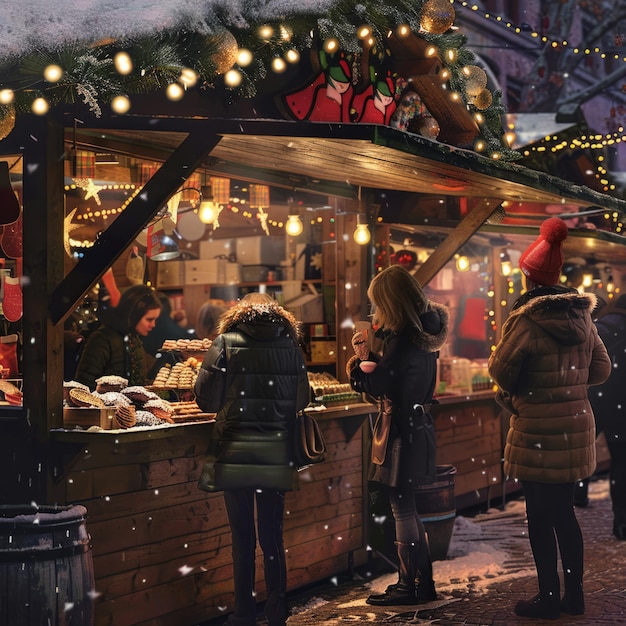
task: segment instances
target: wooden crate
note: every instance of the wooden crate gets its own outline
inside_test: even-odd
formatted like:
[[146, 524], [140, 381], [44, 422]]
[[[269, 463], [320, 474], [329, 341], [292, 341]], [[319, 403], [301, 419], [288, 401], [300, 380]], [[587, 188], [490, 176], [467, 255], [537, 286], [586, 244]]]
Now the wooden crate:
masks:
[[63, 416], [64, 428], [69, 429], [80, 427], [86, 429], [92, 426], [98, 426], [104, 429], [113, 429], [113, 419], [115, 412], [115, 407], [95, 408], [69, 407], [65, 407], [63, 411]]

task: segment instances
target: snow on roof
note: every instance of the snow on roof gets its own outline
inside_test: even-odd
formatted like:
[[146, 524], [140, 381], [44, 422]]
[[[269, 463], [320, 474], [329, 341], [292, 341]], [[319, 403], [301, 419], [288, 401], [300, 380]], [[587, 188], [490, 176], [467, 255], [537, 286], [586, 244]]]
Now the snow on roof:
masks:
[[53, 0], [22, 0], [18, 2], [0, 2], [0, 39], [3, 45], [0, 51], [0, 57], [22, 54], [36, 47], [54, 48], [75, 40], [95, 42], [110, 38], [121, 38], [141, 35], [157, 31], [177, 29], [192, 25], [195, 30], [211, 32], [212, 19], [218, 8], [223, 20], [237, 27], [246, 27], [249, 20], [268, 19], [295, 13], [323, 12], [333, 4], [334, 0], [269, 0], [250, 7], [250, 3], [243, 0], [162, 0], [156, 4], [151, 0], [72, 0], [68, 2], [57, 2]]

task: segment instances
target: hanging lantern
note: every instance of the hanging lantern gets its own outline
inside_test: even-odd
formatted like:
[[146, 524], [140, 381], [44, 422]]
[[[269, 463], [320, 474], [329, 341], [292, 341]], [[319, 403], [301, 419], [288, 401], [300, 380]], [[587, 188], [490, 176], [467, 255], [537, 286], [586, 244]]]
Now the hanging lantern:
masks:
[[16, 119], [16, 112], [13, 104], [6, 104], [8, 105], [0, 104], [0, 141], [8, 136], [14, 128]]
[[270, 206], [270, 189], [268, 185], [250, 184], [249, 187], [249, 204], [251, 208], [266, 208]]
[[425, 31], [434, 34], [444, 34], [454, 23], [455, 15], [455, 11], [449, 0], [427, 0], [424, 4], [422, 8], [420, 24], [421, 28]]
[[230, 179], [222, 177], [212, 177], [210, 179], [213, 195], [214, 202], [220, 205], [227, 205], [230, 201]]
[[486, 88], [488, 80], [487, 75], [483, 69], [475, 65], [469, 65], [462, 68], [462, 73], [465, 78], [465, 90], [468, 96], [477, 96]]

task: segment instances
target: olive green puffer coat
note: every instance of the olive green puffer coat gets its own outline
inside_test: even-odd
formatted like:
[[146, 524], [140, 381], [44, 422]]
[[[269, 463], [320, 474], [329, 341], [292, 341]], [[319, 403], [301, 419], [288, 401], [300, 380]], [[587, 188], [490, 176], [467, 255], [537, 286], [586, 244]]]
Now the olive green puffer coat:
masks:
[[501, 340], [489, 359], [489, 372], [499, 387], [497, 401], [512, 414], [504, 452], [504, 472], [508, 478], [548, 483], [569, 483], [591, 476], [596, 464], [594, 418], [588, 396], [588, 387], [605, 381], [610, 374], [611, 364], [605, 347], [599, 337], [591, 316], [597, 300], [593, 294], [580, 294], [562, 287], [541, 287], [526, 294], [504, 324]]

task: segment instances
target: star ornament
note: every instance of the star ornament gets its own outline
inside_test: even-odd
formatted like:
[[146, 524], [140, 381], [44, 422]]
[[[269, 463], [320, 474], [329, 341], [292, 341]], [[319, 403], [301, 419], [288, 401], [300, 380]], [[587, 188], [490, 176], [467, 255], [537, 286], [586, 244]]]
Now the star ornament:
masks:
[[75, 208], [64, 218], [64, 247], [66, 254], [70, 257], [72, 257], [70, 241], [70, 236], [72, 231], [81, 227], [79, 224], [73, 224], [72, 221], [77, 211], [77, 208]]
[[87, 178], [85, 179], [74, 179], [75, 184], [81, 189], [85, 192], [84, 200], [88, 200], [89, 198], [93, 198], [98, 205], [101, 205], [101, 201], [99, 197], [99, 192], [105, 188], [104, 186], [100, 186], [95, 184], [92, 178]]
[[322, 254], [321, 252], [317, 252], [311, 255], [309, 266], [310, 265], [313, 269], [318, 270], [318, 271], [322, 269]]

